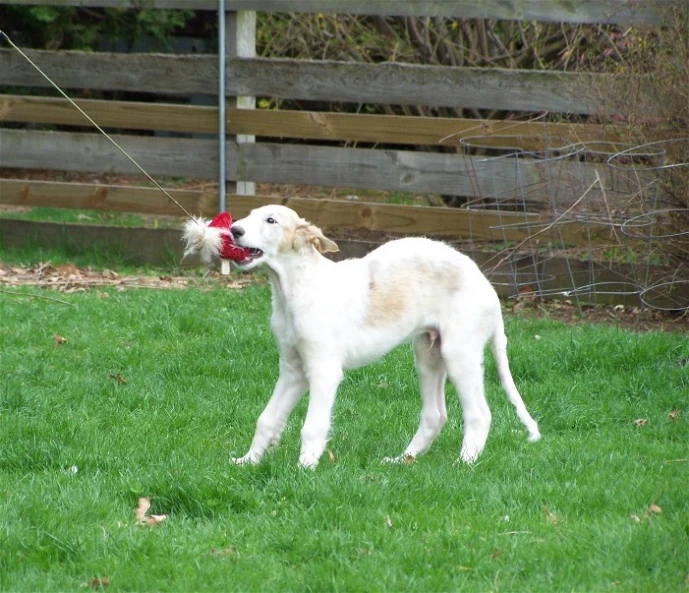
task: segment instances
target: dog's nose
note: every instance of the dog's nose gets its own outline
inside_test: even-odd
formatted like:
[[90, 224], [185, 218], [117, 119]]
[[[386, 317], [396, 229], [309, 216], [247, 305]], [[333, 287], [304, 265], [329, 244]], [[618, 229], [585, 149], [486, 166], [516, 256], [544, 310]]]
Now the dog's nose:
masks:
[[230, 231], [232, 235], [235, 239], [237, 239], [244, 235], [245, 233], [244, 229], [236, 225], [233, 225], [230, 229]]

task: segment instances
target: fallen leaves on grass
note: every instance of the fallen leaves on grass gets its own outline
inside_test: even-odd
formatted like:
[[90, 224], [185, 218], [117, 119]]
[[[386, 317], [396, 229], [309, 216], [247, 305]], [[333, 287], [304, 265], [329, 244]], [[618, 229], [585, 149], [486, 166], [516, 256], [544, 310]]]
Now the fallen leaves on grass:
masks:
[[677, 418], [679, 412], [677, 409], [673, 409], [668, 415], [668, 419], [671, 421], [675, 421]]
[[[644, 514], [644, 519], [645, 517], [647, 523], [649, 523], [652, 516], [662, 514], [662, 510], [659, 506], [652, 502], [647, 508]], [[641, 523], [642, 519], [634, 513], [630, 513], [630, 518], [636, 523]]]
[[127, 385], [127, 381], [124, 379], [120, 373], [115, 374], [109, 374], [108, 377], [112, 379], [117, 381], [118, 383], [123, 385]]
[[108, 578], [101, 577], [97, 577], [81, 584], [81, 588], [90, 588], [95, 590], [99, 590], [107, 587], [111, 584]]
[[219, 549], [214, 548], [209, 551], [212, 556], [218, 556], [235, 557], [240, 555], [238, 550], [234, 546], [230, 546], [225, 548]]
[[328, 458], [330, 463], [335, 463], [336, 459], [334, 453], [330, 450], [328, 448], [327, 452]]
[[660, 514], [662, 513], [662, 509], [660, 507], [653, 503], [651, 503], [648, 508], [647, 510], [647, 514], [649, 515], [654, 514]]
[[54, 346], [60, 346], [66, 343], [67, 339], [58, 333], [55, 333], [52, 340]]
[[148, 511], [150, 510], [151, 504], [150, 500], [142, 496], [138, 501], [138, 505], [134, 510], [134, 514], [138, 525], [154, 526], [160, 523], [166, 519], [168, 515], [147, 515]]
[[543, 509], [546, 515], [547, 520], [553, 525], [554, 525], [558, 524], [559, 520], [549, 509], [547, 505], [543, 505]]
[[387, 514], [385, 520], [385, 527], [388, 528], [392, 528], [393, 525], [390, 517], [389, 514]]
[[647, 420], [642, 418], [640, 418], [633, 421], [633, 425], [637, 427], [642, 427], [646, 425], [647, 424]]
[[[119, 290], [131, 288], [183, 288], [196, 284], [198, 280], [192, 278], [166, 275], [158, 276], [147, 276], [143, 275], [123, 276], [111, 270], [94, 270], [90, 268], [79, 268], [70, 262], [54, 266], [49, 262], [37, 264], [33, 266], [11, 266], [0, 262], [0, 287], [33, 286], [52, 289], [64, 293], [82, 292], [94, 287], [111, 286]], [[209, 274], [209, 277], [231, 289], [240, 289], [252, 281], [250, 277], [229, 280]], [[109, 298], [107, 293], [99, 292], [98, 297], [103, 298]]]

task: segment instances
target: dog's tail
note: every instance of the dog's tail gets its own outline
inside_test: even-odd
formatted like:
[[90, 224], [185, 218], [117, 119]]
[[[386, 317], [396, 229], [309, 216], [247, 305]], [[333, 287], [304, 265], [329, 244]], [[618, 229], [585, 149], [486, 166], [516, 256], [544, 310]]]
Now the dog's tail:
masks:
[[501, 384], [514, 408], [518, 417], [527, 429], [529, 433], [529, 441], [536, 441], [540, 439], [541, 435], [536, 422], [528, 412], [521, 396], [515, 384], [509, 367], [509, 363], [507, 355], [507, 339], [504, 330], [504, 324], [501, 315], [498, 315], [498, 322], [491, 339], [491, 348], [493, 353]]

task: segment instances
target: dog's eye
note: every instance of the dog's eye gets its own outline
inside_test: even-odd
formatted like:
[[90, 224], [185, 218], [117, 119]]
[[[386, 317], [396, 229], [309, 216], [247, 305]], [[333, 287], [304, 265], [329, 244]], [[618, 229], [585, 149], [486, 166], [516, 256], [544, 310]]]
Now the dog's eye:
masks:
[[274, 218], [270, 217], [266, 219], [266, 222], [269, 224], [276, 224], [277, 222]]

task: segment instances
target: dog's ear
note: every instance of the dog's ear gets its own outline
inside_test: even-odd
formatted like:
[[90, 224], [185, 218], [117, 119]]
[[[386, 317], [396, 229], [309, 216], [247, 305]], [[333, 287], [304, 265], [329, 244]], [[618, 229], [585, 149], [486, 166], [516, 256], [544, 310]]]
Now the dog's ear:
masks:
[[320, 253], [335, 252], [339, 251], [337, 244], [324, 236], [323, 232], [317, 227], [311, 224], [306, 223], [298, 227], [295, 232], [295, 249], [298, 251], [308, 244], [313, 245]]

